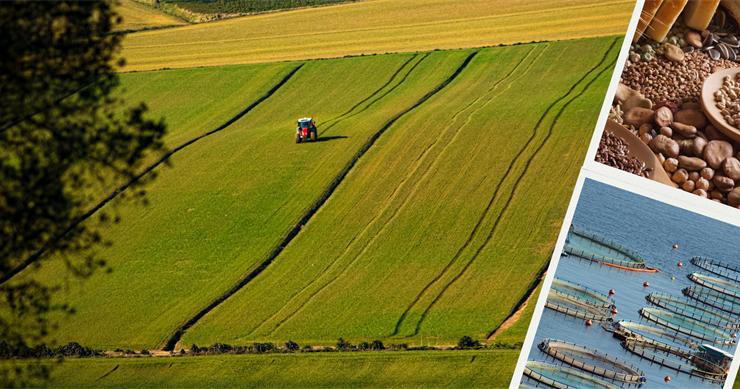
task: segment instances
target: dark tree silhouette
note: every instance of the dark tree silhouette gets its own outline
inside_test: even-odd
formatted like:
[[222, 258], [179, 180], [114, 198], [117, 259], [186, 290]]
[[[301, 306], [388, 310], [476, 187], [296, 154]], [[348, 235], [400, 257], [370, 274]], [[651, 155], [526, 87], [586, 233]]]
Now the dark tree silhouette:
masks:
[[[4, 1], [0, 3], [0, 138], [0, 338], [12, 348], [39, 345], [53, 327], [48, 318], [49, 311], [74, 312], [68, 305], [54, 305], [52, 297], [56, 289], [35, 279], [34, 274], [46, 258], [53, 257], [65, 262], [67, 272], [59, 277], [87, 277], [106, 264], [89, 250], [101, 244], [112, 244], [100, 232], [101, 226], [118, 221], [114, 206], [112, 213], [96, 212], [93, 219], [80, 223], [88, 211], [116, 186], [133, 180], [143, 170], [142, 163], [149, 154], [166, 152], [161, 139], [165, 131], [164, 123], [144, 119], [144, 104], [129, 109], [112, 93], [119, 83], [115, 68], [123, 65], [119, 50], [121, 36], [111, 34], [112, 27], [120, 21], [109, 2], [65, 1], [44, 2]], [[0, 385], [6, 387], [31, 385], [35, 379], [44, 379], [49, 372], [45, 365], [26, 362], [13, 365], [6, 363], [0, 369]], [[146, 202], [142, 186], [154, 176], [148, 175], [133, 184], [125, 193], [136, 202]]]

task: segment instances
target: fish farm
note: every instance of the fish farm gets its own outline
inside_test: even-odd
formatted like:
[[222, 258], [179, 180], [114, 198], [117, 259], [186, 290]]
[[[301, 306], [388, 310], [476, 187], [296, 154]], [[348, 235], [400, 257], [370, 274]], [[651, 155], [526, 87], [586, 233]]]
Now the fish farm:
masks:
[[545, 306], [555, 311], [579, 318], [590, 320], [603, 321], [611, 317], [611, 313], [608, 308], [595, 306], [587, 301], [576, 298], [571, 295], [565, 294], [561, 292], [550, 290]]
[[616, 243], [601, 237], [579, 229], [571, 225], [563, 251], [568, 254], [593, 261], [604, 265], [631, 271], [659, 272], [657, 269], [646, 266], [645, 261], [640, 255]]
[[728, 313], [718, 311], [699, 303], [697, 303], [667, 294], [653, 292], [645, 297], [648, 303], [660, 308], [668, 310], [681, 315], [690, 317], [708, 324], [727, 329], [736, 329], [740, 328], [737, 318]]
[[740, 268], [709, 258], [699, 256], [695, 256], [689, 261], [693, 264], [709, 272], [735, 282], [740, 282]]
[[633, 338], [654, 339], [655, 337], [662, 338], [667, 338], [675, 342], [681, 343], [693, 349], [698, 349], [700, 344], [698, 340], [692, 338], [669, 329], [661, 327], [656, 327], [651, 325], [628, 321], [606, 321], [604, 325], [605, 330], [613, 333], [613, 337], [623, 340], [627, 338]]
[[656, 308], [645, 307], [639, 310], [639, 315], [648, 320], [664, 327], [695, 338], [720, 344], [734, 344], [735, 340], [731, 333], [717, 327], [698, 320], [663, 309]]
[[613, 300], [606, 295], [597, 291], [563, 279], [558, 278], [554, 278], [551, 287], [551, 291], [560, 293], [565, 297], [571, 296], [573, 298], [585, 303], [589, 303], [596, 306], [607, 308], [613, 307], [615, 305]]
[[716, 291], [699, 286], [693, 286], [682, 289], [682, 292], [685, 296], [711, 307], [731, 314], [735, 316], [740, 316], [740, 300]]
[[727, 375], [727, 370], [713, 361], [704, 357], [697, 353], [692, 353], [685, 350], [658, 342], [645, 339], [628, 338], [620, 343], [625, 349], [637, 355], [654, 363], [697, 377], [708, 380], [723, 382]]
[[[724, 384], [736, 345], [736, 330], [740, 329], [740, 284], [728, 277], [734, 269], [700, 256], [669, 259], [673, 263], [657, 260], [656, 265], [666, 272], [623, 272], [625, 267], [650, 269], [640, 254], [607, 239], [571, 226], [563, 251], [567, 254], [561, 257], [551, 285], [537, 332], [537, 347], [530, 350], [527, 364], [520, 388], [540, 387], [573, 388], [639, 387], [649, 382], [650, 387], [661, 388], [681, 387], [716, 388]], [[664, 252], [675, 254], [670, 244]], [[690, 262], [696, 268], [692, 270], [684, 265]], [[626, 278], [622, 284], [614, 281]]]
[[527, 361], [524, 370], [524, 374], [536, 381], [555, 388], [570, 389], [575, 389], [587, 387], [597, 389], [617, 389], [621, 387], [611, 383], [600, 379], [576, 369], [544, 362], [534, 361]]
[[646, 382], [645, 374], [642, 370], [626, 361], [591, 348], [581, 345], [565, 341], [553, 339], [546, 339], [538, 345], [538, 348], [552, 357], [586, 372], [599, 376], [622, 382], [642, 384]]
[[687, 275], [688, 278], [699, 285], [733, 297], [740, 298], [740, 287], [737, 283], [714, 276], [709, 275], [699, 272], [693, 272]]

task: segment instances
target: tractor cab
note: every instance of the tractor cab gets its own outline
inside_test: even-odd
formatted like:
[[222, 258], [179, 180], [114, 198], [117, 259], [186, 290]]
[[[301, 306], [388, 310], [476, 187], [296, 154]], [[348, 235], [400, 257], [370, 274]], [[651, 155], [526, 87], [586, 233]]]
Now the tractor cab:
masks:
[[296, 132], [295, 139], [296, 143], [301, 143], [305, 139], [310, 139], [314, 141], [318, 139], [318, 133], [313, 118], [300, 118], [296, 123]]

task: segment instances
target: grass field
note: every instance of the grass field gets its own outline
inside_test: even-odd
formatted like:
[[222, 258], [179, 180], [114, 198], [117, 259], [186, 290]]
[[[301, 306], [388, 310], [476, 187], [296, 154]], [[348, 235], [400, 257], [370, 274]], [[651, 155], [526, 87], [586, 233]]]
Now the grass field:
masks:
[[129, 63], [124, 70], [144, 70], [328, 58], [375, 53], [427, 51], [437, 49], [454, 49], [546, 40], [555, 40], [623, 34], [629, 21], [634, 5], [634, 1], [580, 1], [530, 2], [462, 0], [458, 1], [426, 0], [404, 1], [379, 0], [259, 15], [189, 26], [130, 34], [125, 38], [123, 55]]
[[251, 387], [268, 388], [318, 388], [332, 386], [350, 388], [375, 388], [379, 387], [424, 388], [460, 387], [479, 388], [504, 387], [509, 384], [519, 350], [471, 350], [467, 351], [436, 351], [286, 354], [248, 355], [229, 355], [201, 357], [114, 359], [69, 359], [54, 368], [51, 379], [44, 387], [67, 388], [86, 388], [91, 387], [124, 388], [142, 387], [153, 388]]
[[115, 31], [132, 31], [170, 26], [180, 26], [189, 24], [183, 20], [167, 14], [133, 0], [122, 0], [115, 10], [123, 19], [122, 23], [116, 27]]
[[[121, 210], [124, 222], [108, 231], [117, 243], [102, 253], [115, 270], [111, 275], [99, 274], [79, 286], [71, 282], [68, 297], [78, 309], [77, 315], [63, 321], [57, 333], [61, 342], [73, 339], [89, 346], [108, 349], [117, 347], [148, 348], [160, 347], [178, 327], [210, 301], [230, 288], [275, 246], [366, 140], [392, 116], [419, 99], [452, 73], [469, 53], [457, 52], [425, 55], [397, 55], [307, 63], [272, 97], [223, 131], [205, 138], [172, 156], [172, 169], [156, 169], [161, 175], [149, 189], [150, 207]], [[294, 144], [294, 120], [300, 116], [314, 114], [320, 124], [345, 113], [380, 89], [380, 95], [392, 88], [393, 92], [382, 98], [382, 105], [371, 98], [354, 110], [363, 114], [337, 122], [329, 133], [320, 133], [323, 141], [299, 146]], [[61, 263], [50, 264], [43, 274], [49, 281], [56, 279]], [[213, 69], [178, 71], [196, 79], [199, 73]], [[154, 80], [159, 73], [143, 73], [137, 76]], [[98, 330], [88, 331], [93, 322]], [[393, 82], [387, 83], [398, 70]]]
[[[277, 341], [295, 339], [319, 343], [340, 337], [367, 340], [378, 338], [399, 342], [426, 336], [448, 345], [465, 334], [484, 339], [506, 319], [549, 261], [580, 163], [620, 46], [615, 37], [482, 50], [458, 80], [417, 110], [398, 121], [362, 159], [329, 201], [267, 270], [190, 329], [182, 340], [183, 345], [249, 341], [257, 339]], [[580, 52], [600, 53], [578, 62], [565, 61]], [[538, 89], [537, 99], [531, 98], [530, 88]]]
[[[93, 348], [159, 348], [188, 320], [236, 285], [261, 264], [343, 171], [351, 168], [328, 200], [266, 269], [186, 332], [182, 344], [238, 343], [261, 340], [333, 343], [339, 338], [414, 343], [418, 337], [439, 344], [454, 344], [462, 334], [483, 339], [504, 321], [547, 263], [617, 55], [620, 39], [611, 37], [486, 49], [477, 52], [468, 50], [381, 56], [288, 64], [256, 65], [129, 74], [124, 77], [127, 100], [151, 99], [152, 115], [162, 115], [174, 125], [167, 141], [172, 147], [225, 122], [292, 71], [296, 71], [273, 95], [224, 129], [178, 151], [171, 157], [173, 168], [155, 168], [161, 175], [148, 190], [151, 207], [122, 209], [123, 222], [107, 231], [116, 244], [100, 252], [115, 270], [112, 274], [98, 274], [81, 284], [70, 280], [62, 300], [71, 302], [79, 313], [61, 321], [56, 336], [60, 343], [75, 341]], [[322, 142], [294, 145], [293, 120], [302, 115], [315, 115]], [[49, 261], [41, 273], [45, 281], [57, 280], [62, 261]], [[349, 164], [369, 139], [388, 127], [353, 166]], [[458, 71], [459, 76], [420, 105], [415, 104]], [[578, 57], [583, 51], [598, 55]]]

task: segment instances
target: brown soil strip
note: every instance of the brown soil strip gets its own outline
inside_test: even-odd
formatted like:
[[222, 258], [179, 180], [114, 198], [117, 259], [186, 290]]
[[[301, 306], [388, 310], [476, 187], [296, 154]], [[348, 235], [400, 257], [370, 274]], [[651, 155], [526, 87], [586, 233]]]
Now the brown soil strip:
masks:
[[531, 299], [536, 293], [538, 289], [542, 286], [542, 282], [546, 273], [545, 271], [540, 279], [538, 285], [531, 292], [527, 298], [514, 313], [501, 324], [490, 336], [487, 340], [489, 344], [494, 341], [496, 337], [514, 325], [520, 318], [523, 312], [528, 305]]

